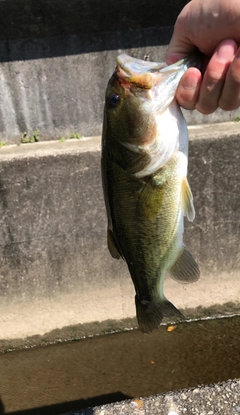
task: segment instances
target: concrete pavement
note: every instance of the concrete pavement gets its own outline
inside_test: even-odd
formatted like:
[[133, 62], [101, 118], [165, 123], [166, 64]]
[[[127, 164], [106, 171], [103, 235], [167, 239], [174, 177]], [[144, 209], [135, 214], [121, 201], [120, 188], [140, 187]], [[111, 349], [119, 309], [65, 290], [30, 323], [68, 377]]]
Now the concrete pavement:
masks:
[[86, 409], [63, 414], [61, 415], [161, 415], [236, 415], [240, 415], [240, 380], [227, 381], [229, 382], [224, 382], [207, 386], [200, 386], [196, 388], [167, 393], [167, 394], [129, 400], [93, 408]]

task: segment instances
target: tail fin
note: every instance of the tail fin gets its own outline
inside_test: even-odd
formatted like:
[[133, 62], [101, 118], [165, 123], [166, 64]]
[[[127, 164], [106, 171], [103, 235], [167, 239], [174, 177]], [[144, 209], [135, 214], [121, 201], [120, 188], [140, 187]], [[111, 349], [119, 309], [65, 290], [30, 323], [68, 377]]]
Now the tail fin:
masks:
[[163, 318], [167, 316], [175, 316], [182, 319], [185, 319], [181, 312], [170, 302], [166, 299], [163, 300], [157, 303], [144, 300], [145, 301], [140, 301], [136, 295], [135, 299], [136, 309], [137, 318], [140, 330], [144, 333], [149, 333], [158, 328]]

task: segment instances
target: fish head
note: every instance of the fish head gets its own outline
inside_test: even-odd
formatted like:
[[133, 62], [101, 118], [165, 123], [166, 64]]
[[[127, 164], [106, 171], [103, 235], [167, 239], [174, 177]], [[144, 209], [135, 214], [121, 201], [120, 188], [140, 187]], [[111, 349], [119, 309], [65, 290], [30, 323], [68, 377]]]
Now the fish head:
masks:
[[113, 140], [118, 140], [137, 145], [141, 145], [150, 141], [156, 132], [156, 128], [152, 108], [152, 103], [151, 92], [156, 81], [151, 73], [147, 71], [145, 64], [142, 68], [132, 65], [135, 60], [125, 55], [120, 55], [117, 60], [117, 66], [108, 84], [105, 99], [105, 113], [109, 136]]
[[172, 146], [172, 153], [176, 148], [176, 143], [177, 137], [174, 142], [171, 136], [167, 136], [167, 143], [161, 142], [162, 135], [161, 130], [165, 122], [165, 128], [169, 120], [165, 117], [160, 118], [166, 111], [171, 104], [175, 97], [176, 90], [181, 77], [188, 67], [193, 65], [194, 59], [189, 57], [169, 66], [162, 62], [152, 62], [136, 59], [124, 54], [118, 56], [116, 68], [108, 84], [105, 97], [105, 104], [104, 135], [110, 145], [119, 142], [129, 149], [136, 152], [145, 151], [154, 153], [156, 157], [156, 150], [161, 151], [160, 147], [162, 146], [164, 155], [166, 152], [166, 147]]

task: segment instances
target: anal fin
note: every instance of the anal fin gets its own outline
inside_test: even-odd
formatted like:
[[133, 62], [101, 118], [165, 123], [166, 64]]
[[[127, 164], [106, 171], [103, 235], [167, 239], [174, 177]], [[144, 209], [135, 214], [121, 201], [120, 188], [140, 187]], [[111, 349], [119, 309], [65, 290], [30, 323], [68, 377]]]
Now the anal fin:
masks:
[[184, 283], [188, 283], [195, 282], [199, 279], [200, 275], [200, 271], [198, 265], [194, 259], [191, 254], [184, 245], [183, 246], [178, 257], [176, 261], [169, 271], [170, 274], [173, 279], [179, 282]]

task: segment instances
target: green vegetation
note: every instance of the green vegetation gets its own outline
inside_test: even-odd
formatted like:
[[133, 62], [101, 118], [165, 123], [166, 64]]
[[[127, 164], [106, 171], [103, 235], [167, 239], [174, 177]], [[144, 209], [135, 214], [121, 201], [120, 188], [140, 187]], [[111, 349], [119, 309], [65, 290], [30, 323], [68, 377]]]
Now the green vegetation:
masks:
[[39, 130], [35, 130], [32, 136], [28, 136], [28, 133], [26, 132], [24, 132], [21, 139], [22, 143], [34, 143], [39, 141], [40, 140], [39, 133], [40, 135], [40, 131]]
[[240, 122], [240, 116], [238, 116], [235, 120], [235, 121]]
[[7, 145], [8, 144], [4, 141], [0, 141], [0, 148], [1, 148]]
[[70, 139], [81, 139], [82, 137], [83, 136], [79, 133], [72, 133], [70, 137]]
[[[39, 142], [40, 140], [40, 132], [39, 130], [35, 130], [32, 135], [28, 135], [27, 131], [23, 133], [21, 139], [21, 143], [32, 143]], [[79, 133], [73, 133], [70, 135], [70, 139], [81, 139], [82, 137], [83, 136]], [[58, 140], [62, 143], [66, 141], [65, 137], [62, 137]], [[3, 145], [5, 145], [4, 143]]]

